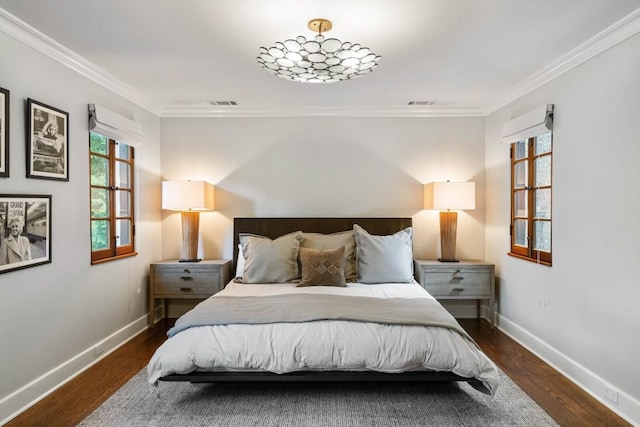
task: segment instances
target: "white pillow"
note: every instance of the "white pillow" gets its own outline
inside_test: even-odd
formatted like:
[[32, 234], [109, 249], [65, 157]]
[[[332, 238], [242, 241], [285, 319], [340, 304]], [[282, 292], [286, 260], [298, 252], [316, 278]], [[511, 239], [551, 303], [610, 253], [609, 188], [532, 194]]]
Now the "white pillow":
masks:
[[357, 260], [358, 282], [363, 283], [408, 283], [413, 281], [413, 255], [412, 246], [413, 228], [409, 227], [392, 235], [384, 236], [372, 235], [355, 223], [354, 229], [357, 251]]

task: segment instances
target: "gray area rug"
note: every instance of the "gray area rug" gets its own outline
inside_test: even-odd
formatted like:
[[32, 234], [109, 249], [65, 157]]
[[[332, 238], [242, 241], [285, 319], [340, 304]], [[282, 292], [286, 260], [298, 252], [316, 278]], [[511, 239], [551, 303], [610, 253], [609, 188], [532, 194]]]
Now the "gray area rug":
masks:
[[221, 383], [217, 384], [159, 383], [159, 398], [146, 382], [146, 370], [142, 370], [79, 425], [84, 426], [222, 426], [237, 427], [258, 426], [262, 427], [339, 426], [531, 426], [537, 427], [557, 425], [547, 414], [505, 375], [501, 372], [501, 386], [494, 397], [482, 394], [465, 383], [439, 384], [399, 383]]

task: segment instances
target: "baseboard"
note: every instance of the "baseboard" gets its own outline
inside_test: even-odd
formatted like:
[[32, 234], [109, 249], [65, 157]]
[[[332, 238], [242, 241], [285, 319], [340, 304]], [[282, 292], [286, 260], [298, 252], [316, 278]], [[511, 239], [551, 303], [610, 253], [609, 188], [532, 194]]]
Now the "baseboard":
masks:
[[4, 425], [17, 416], [102, 359], [134, 337], [147, 329], [147, 316], [145, 315], [129, 324], [70, 359], [37, 378], [0, 400], [0, 425]]
[[[616, 388], [596, 374], [560, 352], [521, 327], [503, 316], [498, 315], [497, 328], [523, 346], [574, 383], [597, 400], [631, 424], [640, 426], [640, 401], [626, 393]], [[618, 401], [617, 405], [604, 396], [607, 388], [617, 391]]]

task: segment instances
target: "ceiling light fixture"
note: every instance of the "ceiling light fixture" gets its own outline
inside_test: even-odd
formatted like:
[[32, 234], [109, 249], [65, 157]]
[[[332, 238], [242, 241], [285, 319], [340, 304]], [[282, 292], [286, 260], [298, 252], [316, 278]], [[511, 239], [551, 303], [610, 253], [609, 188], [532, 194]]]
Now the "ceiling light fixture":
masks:
[[257, 60], [264, 69], [279, 77], [296, 81], [312, 83], [327, 83], [353, 79], [368, 73], [377, 67], [381, 57], [372, 52], [367, 48], [355, 43], [343, 42], [335, 38], [325, 38], [322, 33], [331, 30], [332, 24], [329, 20], [320, 18], [309, 21], [308, 28], [319, 33], [312, 40], [308, 40], [303, 36], [299, 36], [294, 39], [289, 39], [283, 42], [276, 42], [274, 46], [267, 48], [261, 47]]

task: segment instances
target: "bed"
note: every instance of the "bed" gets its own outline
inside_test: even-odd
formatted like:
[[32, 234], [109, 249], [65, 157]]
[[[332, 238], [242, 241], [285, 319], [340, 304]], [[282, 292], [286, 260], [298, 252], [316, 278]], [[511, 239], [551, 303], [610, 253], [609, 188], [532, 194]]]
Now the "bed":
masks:
[[419, 381], [434, 382], [464, 381], [486, 394], [495, 394], [500, 377], [495, 366], [445, 309], [413, 279], [413, 232], [411, 218], [235, 218], [233, 240], [235, 278], [219, 293], [204, 301], [180, 318], [168, 332], [169, 338], [153, 355], [147, 367], [149, 383], [156, 385], [161, 381], [219, 382], [234, 381]]

